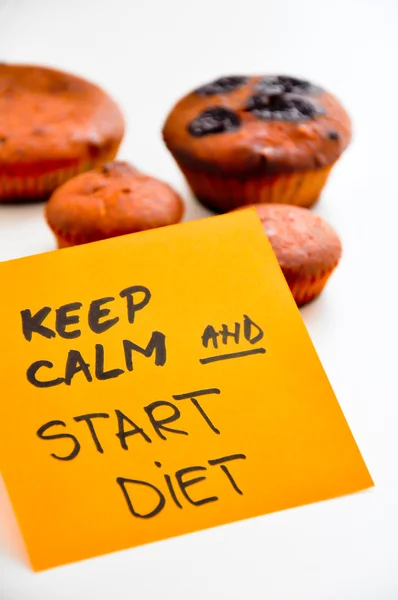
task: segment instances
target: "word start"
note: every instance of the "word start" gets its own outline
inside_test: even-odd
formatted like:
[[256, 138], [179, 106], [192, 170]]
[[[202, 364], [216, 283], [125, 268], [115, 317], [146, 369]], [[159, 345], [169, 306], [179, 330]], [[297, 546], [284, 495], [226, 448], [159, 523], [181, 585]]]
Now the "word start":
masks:
[[[143, 407], [143, 413], [138, 419], [117, 409], [109, 413], [93, 413], [77, 415], [70, 419], [70, 423], [57, 419], [49, 422], [40, 427], [36, 433], [39, 438], [58, 445], [58, 450], [51, 452], [51, 457], [59, 461], [75, 461], [82, 451], [82, 444], [79, 440], [79, 427], [87, 427], [93, 446], [100, 455], [108, 451], [99, 431], [104, 432], [105, 423], [109, 426], [119, 442], [120, 449], [127, 451], [134, 448], [138, 440], [151, 445], [155, 436], [166, 442], [176, 435], [191, 436], [190, 432], [180, 427], [170, 426], [180, 419], [181, 411], [177, 405], [185, 406], [185, 410], [193, 409], [200, 421], [216, 435], [221, 435], [220, 430], [213, 422], [203, 404], [208, 399], [220, 394], [220, 388], [209, 388], [172, 396], [173, 402], [162, 400], [155, 401]], [[244, 453], [232, 453], [224, 456], [205, 459], [205, 464], [191, 465], [178, 469], [173, 474], [161, 473], [162, 463], [158, 460], [153, 461], [155, 478], [150, 481], [135, 477], [115, 477], [116, 482], [120, 487], [131, 515], [137, 518], [150, 518], [160, 513], [166, 505], [172, 503], [182, 510], [184, 502], [197, 507], [219, 500], [217, 489], [220, 476], [225, 477], [234, 493], [244, 495], [233, 473], [232, 461], [247, 459]], [[200, 489], [193, 492], [187, 488], [208, 480], [215, 488], [216, 492], [209, 496], [201, 494]], [[150, 499], [146, 493], [145, 507], [136, 508], [136, 501], [141, 505], [140, 493], [142, 489], [151, 490]], [[107, 435], [108, 445], [111, 438]], [[201, 473], [199, 477], [192, 475]]]

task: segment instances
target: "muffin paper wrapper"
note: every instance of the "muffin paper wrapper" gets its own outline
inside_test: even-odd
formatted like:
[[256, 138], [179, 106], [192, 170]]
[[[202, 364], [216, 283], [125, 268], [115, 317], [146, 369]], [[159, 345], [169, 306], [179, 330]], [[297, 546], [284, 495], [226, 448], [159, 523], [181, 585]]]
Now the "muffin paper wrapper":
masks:
[[54, 189], [69, 179], [90, 167], [91, 166], [86, 164], [72, 167], [37, 176], [20, 176], [0, 174], [0, 202], [10, 202], [36, 200], [43, 200], [51, 194]]
[[298, 306], [303, 306], [316, 298], [322, 291], [334, 268], [333, 268], [317, 276], [307, 277], [301, 277], [294, 281], [288, 281], [288, 284], [294, 298]]
[[179, 165], [189, 185], [199, 201], [216, 212], [226, 212], [245, 205], [261, 203], [273, 203], [292, 204], [300, 206], [309, 207], [315, 203], [328, 178], [332, 165], [307, 171], [258, 176], [250, 178], [224, 177], [189, 168]]
[[116, 156], [118, 145], [97, 159], [80, 161], [76, 160], [75, 164], [67, 167], [54, 170], [36, 175], [29, 174], [29, 175], [24, 174], [22, 165], [19, 173], [8, 173], [0, 168], [0, 202], [5, 203], [9, 203], [45, 200], [49, 197], [54, 190], [69, 179], [81, 173], [94, 168], [113, 159]]

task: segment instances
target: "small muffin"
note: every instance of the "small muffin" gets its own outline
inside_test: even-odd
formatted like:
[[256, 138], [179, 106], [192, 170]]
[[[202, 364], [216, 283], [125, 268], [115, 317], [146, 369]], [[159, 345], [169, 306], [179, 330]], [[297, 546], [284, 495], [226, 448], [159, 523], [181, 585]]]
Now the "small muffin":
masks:
[[52, 69], [37, 66], [11, 65], [0, 63], [0, 202], [28, 201], [45, 199], [56, 187], [71, 177], [114, 158], [124, 133], [124, 122], [121, 112], [113, 100], [98, 87], [78, 77]]
[[342, 250], [340, 239], [334, 230], [324, 220], [307, 209], [299, 207], [280, 204], [258, 204], [253, 206], [256, 210], [292, 293], [298, 306], [308, 303], [320, 294], [332, 272], [339, 262]]
[[56, 190], [50, 198], [46, 206], [46, 219], [57, 240], [59, 248], [71, 246], [178, 223], [183, 216], [183, 203], [178, 194], [167, 184], [140, 172], [126, 162], [114, 161], [96, 169], [79, 175], [71, 179]]
[[163, 128], [164, 141], [184, 174], [193, 192], [203, 204], [218, 212], [224, 212], [240, 206], [255, 203], [286, 203], [308, 207], [315, 203], [333, 166], [347, 146], [351, 137], [350, 118], [336, 98], [318, 86], [294, 77], [277, 75], [251, 77], [241, 76], [223, 77], [197, 89], [180, 100], [169, 114]]

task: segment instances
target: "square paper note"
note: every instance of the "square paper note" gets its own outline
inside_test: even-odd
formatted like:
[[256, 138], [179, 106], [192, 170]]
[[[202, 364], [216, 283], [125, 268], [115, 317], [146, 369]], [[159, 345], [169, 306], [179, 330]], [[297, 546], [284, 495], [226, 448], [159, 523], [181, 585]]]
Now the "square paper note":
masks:
[[347, 494], [371, 486], [372, 481], [320, 363], [256, 214], [249, 210], [0, 264], [2, 325], [0, 371], [3, 398], [0, 425], [0, 466], [34, 569], [45, 568], [250, 517]]

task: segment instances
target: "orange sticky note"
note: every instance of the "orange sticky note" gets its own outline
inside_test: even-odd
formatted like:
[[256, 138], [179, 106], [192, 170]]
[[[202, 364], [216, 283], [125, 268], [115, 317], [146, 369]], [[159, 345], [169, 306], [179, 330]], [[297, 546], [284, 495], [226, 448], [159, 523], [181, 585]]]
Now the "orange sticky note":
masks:
[[0, 425], [0, 467], [33, 565], [38, 570], [234, 521], [351, 493], [372, 486], [372, 481], [314, 349], [256, 214], [249, 210], [0, 264], [2, 333], [0, 371], [3, 398]]

